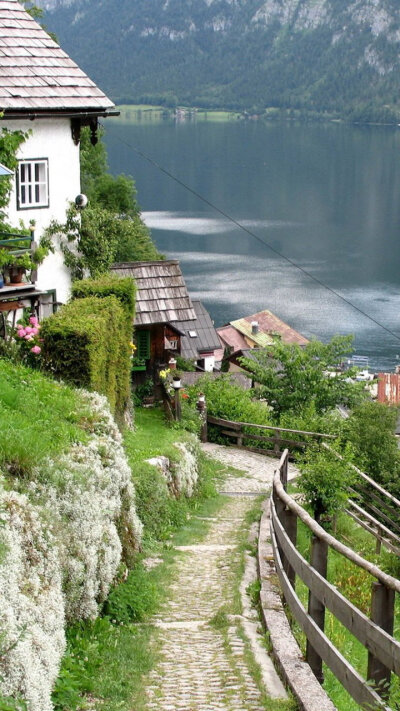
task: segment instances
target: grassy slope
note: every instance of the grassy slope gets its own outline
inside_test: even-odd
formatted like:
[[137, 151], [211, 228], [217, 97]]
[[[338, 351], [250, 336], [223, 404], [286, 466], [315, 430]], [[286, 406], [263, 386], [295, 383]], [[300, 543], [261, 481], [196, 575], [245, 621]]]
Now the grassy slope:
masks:
[[33, 468], [47, 457], [53, 457], [67, 450], [75, 442], [84, 442], [87, 437], [86, 430], [92, 419], [89, 407], [80, 396], [78, 391], [49, 379], [37, 372], [22, 366], [16, 366], [5, 360], [0, 360], [0, 467], [12, 474], [29, 474]]

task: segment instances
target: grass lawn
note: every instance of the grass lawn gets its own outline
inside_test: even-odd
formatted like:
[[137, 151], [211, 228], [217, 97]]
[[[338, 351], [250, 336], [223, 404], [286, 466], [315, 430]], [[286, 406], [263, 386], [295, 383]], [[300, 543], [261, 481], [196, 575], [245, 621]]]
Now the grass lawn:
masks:
[[56, 382], [34, 370], [0, 359], [0, 465], [12, 474], [27, 475], [48, 456], [53, 458], [69, 449], [73, 443], [86, 441], [93, 417], [89, 406], [79, 394], [77, 390]]

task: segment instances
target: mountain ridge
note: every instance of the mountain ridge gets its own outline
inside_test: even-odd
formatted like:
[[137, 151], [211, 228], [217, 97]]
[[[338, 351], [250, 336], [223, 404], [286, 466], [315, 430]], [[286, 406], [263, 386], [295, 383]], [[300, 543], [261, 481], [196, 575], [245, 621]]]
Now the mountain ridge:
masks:
[[42, 0], [38, 3], [46, 10], [45, 24], [58, 35], [62, 45], [94, 80], [117, 101], [140, 102], [183, 103], [213, 107], [262, 110], [269, 107], [325, 112], [352, 118], [365, 115], [396, 120], [400, 112], [397, 106], [400, 87], [400, 5], [393, 0], [237, 0], [119, 0], [117, 14], [110, 6], [110, 0]]

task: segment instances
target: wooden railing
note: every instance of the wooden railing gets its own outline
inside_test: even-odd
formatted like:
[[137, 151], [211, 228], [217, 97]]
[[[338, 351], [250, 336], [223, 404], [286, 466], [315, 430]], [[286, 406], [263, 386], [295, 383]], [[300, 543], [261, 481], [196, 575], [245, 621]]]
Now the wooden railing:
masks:
[[[207, 424], [219, 427], [221, 434], [236, 441], [235, 446], [244, 448], [249, 450], [266, 454], [270, 454], [279, 457], [286, 446], [292, 449], [303, 450], [306, 446], [306, 442], [299, 440], [299, 436], [313, 439], [318, 441], [335, 439], [334, 435], [289, 429], [258, 424], [234, 421], [218, 418], [207, 415]], [[245, 440], [265, 444], [271, 444], [273, 448], [261, 447], [256, 447], [252, 445], [244, 445]], [[265, 434], [258, 434], [262, 432]], [[297, 437], [295, 440], [293, 436]]]
[[[400, 593], [400, 581], [385, 573], [375, 565], [366, 560], [325, 531], [286, 491], [288, 459], [289, 450], [285, 450], [275, 473], [271, 501], [271, 534], [276, 568], [287, 606], [307, 637], [306, 658], [318, 679], [322, 682], [322, 661], [326, 664], [357, 703], [365, 710], [386, 709], [392, 671], [400, 677], [400, 643], [393, 638], [395, 592]], [[358, 609], [327, 580], [328, 549], [334, 550], [371, 575], [373, 580], [371, 591], [371, 620]], [[331, 612], [368, 651], [368, 666], [365, 678], [344, 658], [324, 633], [325, 607]], [[298, 517], [311, 532], [311, 554], [309, 563], [296, 549]], [[300, 577], [308, 589], [308, 608], [306, 611], [295, 590], [296, 575]]]

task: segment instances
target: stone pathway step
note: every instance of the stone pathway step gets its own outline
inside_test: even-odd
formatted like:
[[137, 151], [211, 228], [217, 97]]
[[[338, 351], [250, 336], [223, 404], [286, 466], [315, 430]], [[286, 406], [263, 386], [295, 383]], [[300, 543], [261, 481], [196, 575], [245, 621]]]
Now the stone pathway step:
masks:
[[[255, 577], [255, 559], [247, 555], [246, 574], [241, 585], [242, 615], [227, 615], [237, 586], [237, 570], [242, 554], [240, 546], [247, 512], [254, 506], [253, 496], [268, 491], [277, 462], [264, 456], [206, 443], [203, 447], [206, 452], [224, 463], [242, 470], [243, 476], [230, 475], [222, 486], [229, 494], [219, 513], [208, 519], [210, 525], [206, 537], [198, 544], [177, 547], [180, 553], [176, 561], [175, 578], [170, 588], [170, 595], [163, 608], [154, 619], [161, 648], [160, 661], [148, 677], [146, 711], [265, 711], [268, 707], [268, 698], [286, 698], [285, 690], [258, 638], [258, 621], [246, 595], [246, 587]], [[256, 678], [253, 667], [260, 662], [265, 689]]]

